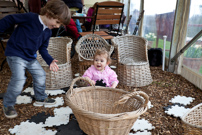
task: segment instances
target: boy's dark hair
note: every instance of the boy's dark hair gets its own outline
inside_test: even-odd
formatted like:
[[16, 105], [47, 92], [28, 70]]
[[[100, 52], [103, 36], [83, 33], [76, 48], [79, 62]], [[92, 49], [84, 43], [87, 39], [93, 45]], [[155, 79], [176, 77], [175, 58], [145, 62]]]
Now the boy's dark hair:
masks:
[[71, 12], [66, 4], [61, 0], [52, 0], [48, 1], [46, 5], [41, 9], [40, 14], [41, 15], [45, 15], [49, 18], [57, 19], [64, 25], [68, 25], [70, 23], [71, 17]]
[[99, 55], [106, 55], [107, 63], [108, 64], [109, 64], [111, 63], [111, 59], [109, 53], [106, 49], [97, 49], [95, 53], [94, 58], [94, 60], [96, 56]]

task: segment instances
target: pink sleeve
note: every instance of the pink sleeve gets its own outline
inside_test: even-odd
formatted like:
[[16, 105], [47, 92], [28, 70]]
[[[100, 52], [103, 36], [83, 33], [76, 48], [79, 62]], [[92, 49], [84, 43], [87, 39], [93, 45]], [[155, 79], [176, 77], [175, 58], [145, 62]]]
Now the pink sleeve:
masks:
[[117, 82], [118, 85], [119, 82], [117, 78], [117, 75], [114, 70], [110, 69], [109, 70], [109, 83], [111, 86], [113, 82]]
[[81, 77], [87, 77], [91, 79], [92, 81], [93, 73], [93, 69], [94, 68], [90, 67], [83, 73], [85, 74]]

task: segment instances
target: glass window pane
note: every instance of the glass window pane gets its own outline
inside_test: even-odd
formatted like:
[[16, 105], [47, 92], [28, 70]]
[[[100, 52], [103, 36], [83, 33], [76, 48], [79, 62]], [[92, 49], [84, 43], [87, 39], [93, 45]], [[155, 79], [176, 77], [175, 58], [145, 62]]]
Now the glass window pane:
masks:
[[[196, 34], [202, 30], [202, 1], [196, 0], [192, 0], [191, 3], [190, 13], [189, 18], [188, 24], [187, 31], [186, 43], [188, 43]], [[201, 54], [202, 48], [202, 36], [201, 38], [197, 40], [194, 44], [187, 49], [184, 53], [183, 65], [184, 65], [201, 74], [202, 74], [202, 52]]]
[[127, 15], [128, 13], [128, 4], [129, 0], [124, 0], [123, 4], [124, 2], [124, 14]]
[[165, 35], [167, 36], [166, 43], [166, 57], [169, 57], [169, 53], [171, 40], [173, 26], [174, 18], [176, 3], [177, 0], [145, 0], [145, 4], [144, 7], [145, 11], [144, 16], [143, 31], [143, 35], [148, 41], [148, 48], [162, 48], [163, 50], [163, 36]]
[[136, 26], [136, 23], [138, 19], [140, 11], [140, 0], [131, 0], [130, 7], [130, 15], [132, 15], [132, 17], [129, 24], [129, 34], [133, 34], [134, 30]]

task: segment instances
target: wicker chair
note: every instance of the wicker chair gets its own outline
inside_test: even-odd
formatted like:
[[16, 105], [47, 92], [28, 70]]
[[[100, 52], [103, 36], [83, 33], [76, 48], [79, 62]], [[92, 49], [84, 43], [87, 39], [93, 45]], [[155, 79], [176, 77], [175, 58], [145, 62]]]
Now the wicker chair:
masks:
[[147, 40], [139, 36], [131, 35], [126, 35], [124, 36], [118, 36], [113, 39], [112, 40], [112, 44], [115, 46], [117, 55], [117, 71], [119, 82], [120, 85], [124, 85], [134, 87], [140, 87], [148, 85], [151, 83], [152, 83], [152, 77], [150, 71], [148, 59], [147, 54]]
[[105, 48], [109, 53], [111, 55], [114, 49], [114, 47], [110, 45], [109, 44], [105, 39], [98, 35], [94, 34], [89, 34], [80, 38], [75, 47], [76, 52], [78, 53], [79, 61], [79, 73], [81, 77], [87, 69], [93, 64], [93, 57], [97, 49], [100, 49]]
[[54, 59], [58, 60], [57, 64], [59, 68], [60, 69], [56, 72], [50, 71], [49, 67], [43, 59], [40, 54], [36, 55], [38, 56], [37, 58], [39, 62], [45, 71], [46, 73], [46, 89], [50, 89], [49, 90], [53, 89], [57, 89], [64, 88], [70, 86], [71, 83], [73, 78], [72, 74], [71, 63], [70, 59], [71, 49], [72, 39], [67, 37], [51, 37], [49, 41], [48, 50], [49, 53]]

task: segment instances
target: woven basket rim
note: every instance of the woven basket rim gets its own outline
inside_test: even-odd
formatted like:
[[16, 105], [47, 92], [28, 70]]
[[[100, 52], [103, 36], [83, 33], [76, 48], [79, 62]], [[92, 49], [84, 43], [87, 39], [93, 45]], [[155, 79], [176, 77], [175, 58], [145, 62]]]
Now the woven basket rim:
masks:
[[[71, 65], [70, 62], [66, 62], [62, 64], [58, 64], [57, 63], [58, 67], [62, 67], [66, 65]], [[46, 65], [42, 65], [40, 66], [45, 67], [49, 68], [49, 65], [45, 64]]]
[[141, 63], [135, 62], [131, 64], [132, 63], [126, 63], [120, 62], [118, 63], [123, 65], [130, 66], [140, 66], [145, 65], [149, 62], [143, 62]]
[[70, 39], [68, 40], [72, 41], [72, 39], [66, 36], [67, 37], [50, 37], [50, 39], [54, 39], [58, 38], [59, 40], [59, 38], [66, 39]]
[[190, 126], [202, 129], [202, 127], [200, 126], [195, 125], [191, 124], [186, 121], [185, 120], [185, 119], [192, 111], [201, 106], [202, 106], [202, 103], [201, 103], [197, 105], [192, 108], [184, 114], [181, 118], [182, 122], [189, 125]]
[[71, 44], [72, 44], [73, 40], [71, 38], [67, 37], [50, 37], [50, 39], [62, 39], [69, 40], [67, 44], [67, 46]]
[[148, 44], [148, 40], [141, 36], [133, 35], [124, 35], [120, 36], [117, 36], [112, 39], [111, 38], [112, 44], [113, 45], [116, 47], [118, 47], [118, 46], [115, 41], [116, 40], [120, 38], [132, 37], [136, 37], [141, 38], [144, 42], [145, 40], [145, 46], [149, 45]]

